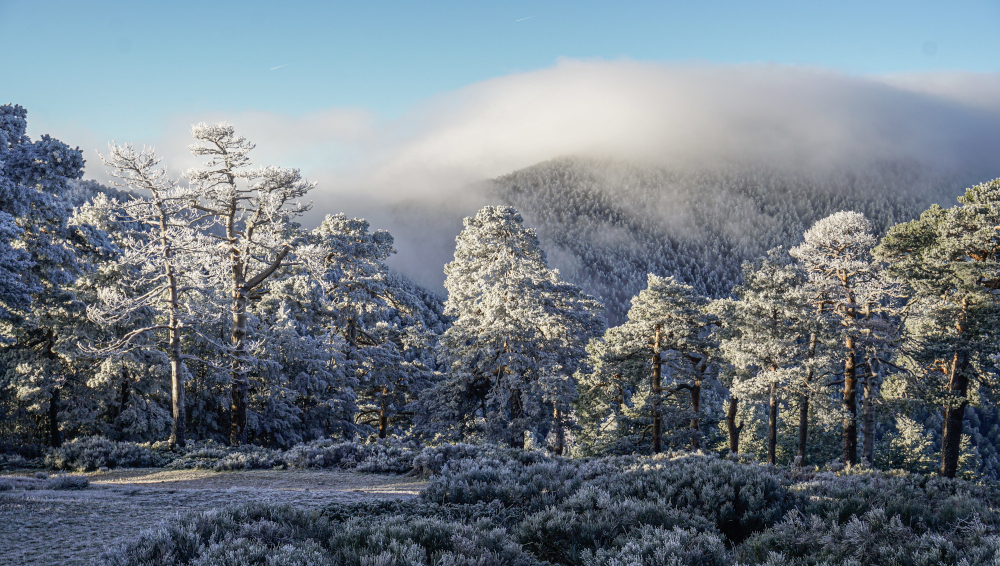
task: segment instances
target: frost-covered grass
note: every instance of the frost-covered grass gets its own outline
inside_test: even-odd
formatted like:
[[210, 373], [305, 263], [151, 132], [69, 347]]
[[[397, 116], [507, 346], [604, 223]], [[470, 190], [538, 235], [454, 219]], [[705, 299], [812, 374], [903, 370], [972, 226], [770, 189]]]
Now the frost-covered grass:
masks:
[[424, 484], [423, 480], [395, 475], [362, 474], [335, 469], [297, 470], [244, 470], [221, 472], [194, 469], [186, 470], [121, 468], [110, 471], [85, 473], [91, 484], [84, 490], [51, 490], [44, 483], [61, 475], [49, 472], [46, 479], [35, 478], [34, 474], [2, 475], [0, 481], [11, 483], [12, 490], [0, 492], [0, 564], [82, 566], [91, 564], [107, 546], [122, 543], [141, 531], [177, 521], [179, 517], [240, 505], [259, 503], [275, 506], [292, 506], [301, 511], [320, 510], [337, 502], [368, 502], [391, 498], [415, 498]]
[[880, 565], [909, 566], [1000, 563], [1000, 495], [995, 487], [933, 477], [867, 471], [814, 473], [697, 455], [673, 455], [570, 460], [537, 453], [459, 445], [426, 449], [417, 457], [418, 469], [436, 470], [418, 500], [335, 504], [311, 515], [290, 507], [255, 505], [193, 516], [137, 537], [104, 555], [104, 564], [139, 565], [155, 557], [163, 564], [429, 564], [702, 565]]

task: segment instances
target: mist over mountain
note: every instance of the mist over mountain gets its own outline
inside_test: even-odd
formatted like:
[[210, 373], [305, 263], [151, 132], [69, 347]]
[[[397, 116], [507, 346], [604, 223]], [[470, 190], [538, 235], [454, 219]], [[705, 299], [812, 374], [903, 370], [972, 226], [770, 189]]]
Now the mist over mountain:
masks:
[[551, 266], [559, 269], [565, 278], [604, 300], [609, 324], [620, 323], [629, 307], [629, 299], [645, 286], [647, 273], [676, 276], [703, 294], [715, 297], [726, 296], [739, 277], [741, 262], [764, 255], [771, 247], [795, 245], [813, 222], [841, 209], [865, 213], [881, 234], [893, 224], [914, 218], [934, 202], [948, 207], [967, 186], [980, 180], [967, 173], [947, 175], [916, 163], [899, 160], [875, 162], [866, 167], [804, 171], [749, 163], [712, 166], [667, 167], [620, 160], [566, 157], [540, 163], [497, 178], [490, 193], [495, 202], [515, 206], [538, 234]]

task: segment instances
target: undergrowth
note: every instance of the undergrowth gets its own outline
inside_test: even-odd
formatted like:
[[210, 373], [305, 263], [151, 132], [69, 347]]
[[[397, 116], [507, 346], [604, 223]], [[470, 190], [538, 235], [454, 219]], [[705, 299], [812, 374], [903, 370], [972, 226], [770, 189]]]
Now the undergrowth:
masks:
[[[673, 455], [570, 460], [529, 452], [459, 445], [425, 449], [416, 458], [418, 470], [436, 470], [418, 499], [333, 505], [314, 513], [283, 507], [256, 505], [195, 515], [141, 535], [102, 556], [102, 564], [124, 566], [147, 564], [451, 565], [468, 564], [552, 564], [590, 566], [674, 565], [915, 566], [1000, 563], [1000, 494], [991, 486], [927, 476], [860, 470], [818, 473], [730, 461], [705, 455]], [[316, 452], [300, 451], [299, 456], [325, 468], [359, 453], [332, 444]]]

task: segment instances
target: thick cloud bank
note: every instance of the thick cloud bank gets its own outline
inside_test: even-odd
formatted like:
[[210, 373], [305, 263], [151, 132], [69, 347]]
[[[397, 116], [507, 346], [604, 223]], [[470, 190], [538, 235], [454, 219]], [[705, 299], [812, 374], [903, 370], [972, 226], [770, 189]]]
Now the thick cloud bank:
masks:
[[748, 162], [793, 171], [849, 170], [884, 161], [916, 164], [940, 174], [1000, 175], [1000, 75], [946, 74], [855, 76], [829, 70], [769, 65], [720, 66], [606, 61], [565, 60], [548, 69], [493, 78], [428, 100], [398, 120], [382, 121], [360, 110], [339, 109], [298, 117], [260, 113], [179, 117], [170, 137], [155, 144], [177, 171], [195, 163], [185, 152], [188, 123], [225, 118], [258, 144], [257, 162], [300, 167], [310, 179], [319, 181], [311, 225], [325, 213], [340, 212], [367, 217], [377, 226], [392, 229], [400, 251], [396, 264], [428, 284], [440, 279], [440, 263], [446, 259], [462, 217], [488, 201], [483, 181], [560, 155], [586, 155], [652, 162], [673, 167], [709, 167], [718, 162]]

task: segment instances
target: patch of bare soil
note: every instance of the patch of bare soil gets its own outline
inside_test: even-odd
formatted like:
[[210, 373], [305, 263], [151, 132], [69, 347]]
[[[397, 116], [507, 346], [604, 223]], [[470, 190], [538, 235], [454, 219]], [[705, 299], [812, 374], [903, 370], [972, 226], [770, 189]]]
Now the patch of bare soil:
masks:
[[366, 474], [327, 470], [264, 470], [221, 472], [198, 470], [123, 469], [87, 474], [91, 486], [81, 491], [23, 490], [0, 492], [0, 565], [89, 565], [104, 548], [180, 515], [250, 502], [286, 503], [302, 508], [319, 508], [334, 502], [355, 502], [370, 499], [398, 499], [416, 497], [425, 484], [423, 480], [398, 476]]

